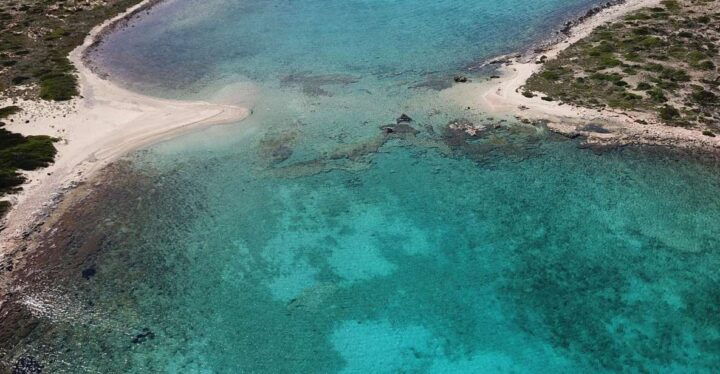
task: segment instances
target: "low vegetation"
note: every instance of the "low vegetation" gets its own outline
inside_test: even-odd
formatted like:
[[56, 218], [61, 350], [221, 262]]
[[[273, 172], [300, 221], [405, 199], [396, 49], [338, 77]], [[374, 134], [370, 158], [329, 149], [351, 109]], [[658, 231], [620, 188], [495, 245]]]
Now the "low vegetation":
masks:
[[74, 48], [81, 44], [91, 28], [141, 0], [7, 0], [0, 2], [0, 91], [5, 96], [22, 96], [29, 99], [40, 99], [61, 101], [68, 100], [78, 95], [76, 78], [73, 73], [73, 67], [67, 57]]
[[547, 61], [541, 71], [530, 78], [523, 89], [526, 96], [533, 96], [535, 92], [542, 92], [546, 97], [580, 106], [599, 109], [607, 107], [620, 110], [651, 112], [668, 125], [720, 130], [720, 52], [717, 45], [720, 40], [720, 0], [664, 0], [661, 7], [647, 8], [631, 13], [619, 21], [599, 27], [589, 36], [560, 53], [557, 59]]
[[[83, 42], [86, 35], [94, 26], [135, 4], [141, 0], [2, 0], [0, 4], [0, 99], [18, 97], [31, 100], [68, 101], [79, 94], [77, 81], [72, 64], [67, 57], [71, 51]], [[53, 162], [56, 151], [54, 138], [46, 136], [24, 136], [5, 129], [7, 118], [23, 110], [17, 106], [0, 107], [0, 196], [16, 191], [25, 180], [21, 171], [44, 167]], [[0, 201], [0, 217], [9, 209], [9, 202]]]
[[[53, 143], [57, 140], [47, 136], [25, 136], [12, 132], [0, 127], [0, 196], [17, 190], [21, 184], [26, 181], [20, 170], [32, 170], [49, 165], [53, 161], [56, 151]], [[20, 107], [14, 106], [0, 107], [0, 120], [20, 111]], [[0, 201], [0, 216], [4, 215], [11, 205], [7, 201]]]

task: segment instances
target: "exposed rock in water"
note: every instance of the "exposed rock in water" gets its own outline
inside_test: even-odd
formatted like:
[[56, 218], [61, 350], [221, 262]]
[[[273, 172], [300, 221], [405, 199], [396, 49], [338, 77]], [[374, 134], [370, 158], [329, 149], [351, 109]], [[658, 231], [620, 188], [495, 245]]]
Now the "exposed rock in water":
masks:
[[470, 137], [476, 137], [480, 135], [480, 133], [486, 129], [486, 126], [482, 125], [477, 125], [465, 119], [461, 119], [450, 122], [448, 128], [454, 131], [461, 131], [466, 133]]
[[469, 82], [469, 79], [467, 77], [459, 75], [458, 75], [453, 78], [454, 82], [459, 83], [464, 83]]
[[399, 124], [405, 122], [412, 122], [413, 120], [412, 118], [403, 113], [401, 116], [396, 119], [396, 123]]

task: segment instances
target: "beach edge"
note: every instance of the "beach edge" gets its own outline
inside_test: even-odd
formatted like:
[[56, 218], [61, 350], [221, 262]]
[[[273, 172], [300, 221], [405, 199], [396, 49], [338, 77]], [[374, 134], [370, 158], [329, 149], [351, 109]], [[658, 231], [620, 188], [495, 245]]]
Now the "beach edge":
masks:
[[[591, 16], [573, 24], [570, 28], [563, 31], [563, 37], [553, 39], [542, 47], [528, 53], [496, 57], [485, 64], [498, 64], [499, 77], [485, 82], [469, 84], [464, 87], [455, 86], [449, 94], [464, 105], [491, 115], [512, 118], [526, 122], [534, 122], [541, 121], [551, 131], [572, 138], [581, 137], [586, 144], [601, 146], [616, 146], [637, 145], [666, 146], [695, 151], [720, 152], [720, 138], [716, 138], [704, 136], [701, 130], [668, 126], [649, 114], [609, 109], [596, 110], [553, 101], [543, 101], [541, 95], [531, 98], [524, 96], [522, 87], [531, 76], [542, 69], [543, 65], [539, 60], [549, 61], [557, 57], [559, 53], [590, 35], [597, 27], [617, 20], [629, 13], [641, 9], [660, 5], [662, 0], [628, 0], [624, 2], [606, 7]], [[608, 133], [601, 133], [581, 130], [583, 126], [590, 123], [599, 124], [607, 129]]]
[[140, 13], [166, 0], [144, 0], [92, 29], [86, 36], [84, 42], [70, 53], [69, 58], [75, 68], [79, 84], [80, 97], [64, 103], [20, 100], [27, 109], [20, 114], [10, 129], [25, 135], [50, 135], [61, 139], [57, 144], [58, 152], [54, 163], [46, 168], [24, 173], [28, 181], [20, 192], [3, 198], [12, 202], [12, 207], [2, 220], [0, 236], [0, 256], [20, 245], [34, 232], [38, 230], [68, 193], [78, 185], [89, 180], [106, 166], [129, 152], [191, 132], [213, 126], [239, 122], [251, 114], [250, 108], [196, 101], [169, 100], [147, 96], [128, 90], [98, 74], [93, 68], [88, 54], [102, 43], [102, 39]]

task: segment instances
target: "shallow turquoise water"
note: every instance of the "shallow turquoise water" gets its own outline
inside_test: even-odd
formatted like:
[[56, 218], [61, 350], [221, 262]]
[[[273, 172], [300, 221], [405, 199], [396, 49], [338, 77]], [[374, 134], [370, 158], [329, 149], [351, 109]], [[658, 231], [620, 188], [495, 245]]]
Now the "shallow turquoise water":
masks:
[[[80, 274], [26, 300], [27, 305], [48, 305], [39, 316], [40, 326], [11, 356], [31, 355], [56, 372], [348, 372], [716, 372], [720, 367], [719, 277], [720, 183], [716, 165], [653, 149], [621, 149], [597, 154], [537, 127], [501, 122], [460, 107], [441, 91], [458, 71], [482, 79], [465, 68], [482, 59], [524, 47], [549, 35], [540, 31], [591, 4], [587, 1], [244, 1], [173, 1], [161, 6], [126, 30], [116, 34], [98, 55], [110, 74], [136, 88], [167, 96], [208, 98], [254, 105], [254, 115], [236, 126], [217, 127], [131, 155], [128, 178], [117, 183], [112, 200], [87, 208], [97, 223], [83, 228], [67, 253], [94, 239], [98, 253], [84, 259], [83, 266], [97, 270], [87, 281]], [[448, 123], [461, 118], [487, 126], [479, 137], [448, 131]], [[405, 112], [415, 120], [387, 135], [381, 128]]]

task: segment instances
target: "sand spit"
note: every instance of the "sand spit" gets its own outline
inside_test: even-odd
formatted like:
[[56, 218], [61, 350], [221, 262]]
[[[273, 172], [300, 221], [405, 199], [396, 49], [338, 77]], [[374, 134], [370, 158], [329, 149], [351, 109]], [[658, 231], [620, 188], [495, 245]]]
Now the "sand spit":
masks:
[[[117, 27], [122, 27], [126, 19], [155, 4], [159, 0], [147, 0], [129, 9], [124, 13], [94, 28], [86, 38], [85, 42], [71, 53], [70, 58], [77, 70], [81, 97], [65, 103], [45, 102], [15, 102], [23, 107], [24, 111], [14, 116], [8, 126], [9, 130], [27, 135], [50, 135], [62, 139], [57, 143], [58, 153], [55, 163], [47, 168], [27, 173], [29, 183], [23, 186], [23, 192], [6, 198], [13, 202], [13, 207], [4, 220], [4, 228], [0, 235], [0, 255], [22, 241], [48, 217], [68, 190], [91, 177], [96, 172], [128, 152], [191, 131], [215, 125], [234, 123], [246, 118], [252, 111], [247, 108], [203, 102], [177, 101], [150, 97], [129, 91], [95, 74], [86, 62], [86, 51], [98, 44], [99, 39]], [[0, 106], [8, 105], [13, 102], [9, 100], [0, 101]]]

